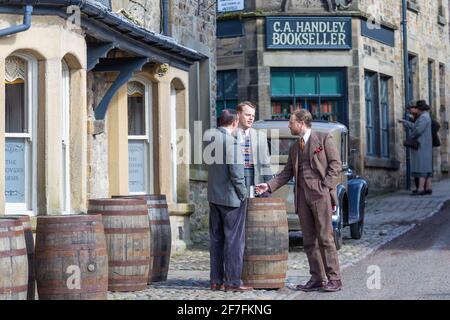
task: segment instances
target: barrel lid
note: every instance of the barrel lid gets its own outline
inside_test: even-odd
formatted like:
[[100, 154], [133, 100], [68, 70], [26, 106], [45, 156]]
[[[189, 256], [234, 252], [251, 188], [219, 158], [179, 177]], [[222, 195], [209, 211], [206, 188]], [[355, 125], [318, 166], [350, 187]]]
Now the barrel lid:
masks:
[[0, 227], [5, 227], [18, 226], [22, 226], [21, 220], [12, 218], [13, 219], [2, 218], [0, 221]]
[[116, 198], [127, 199], [132, 198], [136, 199], [136, 198], [140, 199], [153, 200], [166, 200], [166, 195], [162, 194], [161, 195], [155, 194], [146, 194], [144, 195], [113, 195], [112, 198]]
[[102, 219], [101, 215], [75, 214], [77, 215], [60, 215], [42, 216], [38, 216], [37, 219], [37, 224], [55, 224], [62, 223], [81, 222], [102, 221]]
[[146, 205], [147, 203], [145, 199], [143, 198], [139, 198], [133, 197], [131, 198], [114, 198], [94, 199], [90, 199], [89, 201], [89, 205]]
[[12, 215], [8, 215], [0, 216], [0, 219], [18, 219], [18, 220], [23, 222], [27, 222], [31, 221], [31, 219], [29, 215], [21, 214], [16, 214]]
[[285, 204], [286, 202], [286, 200], [282, 198], [250, 198], [248, 199], [250, 204], [262, 204], [260, 203], [267, 204], [277, 204], [275, 205]]

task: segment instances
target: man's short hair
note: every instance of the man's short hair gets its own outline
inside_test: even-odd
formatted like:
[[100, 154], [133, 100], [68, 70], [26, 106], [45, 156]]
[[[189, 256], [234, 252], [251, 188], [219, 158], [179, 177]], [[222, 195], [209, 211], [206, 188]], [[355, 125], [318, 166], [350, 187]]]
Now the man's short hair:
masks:
[[221, 126], [230, 126], [234, 121], [238, 120], [238, 116], [236, 111], [231, 109], [224, 109], [221, 113], [221, 114], [218, 120], [218, 125]]
[[239, 103], [236, 110], [238, 111], [236, 112], [242, 112], [245, 106], [248, 106], [256, 110], [256, 105], [249, 101], [245, 101], [240, 103]]
[[296, 118], [298, 122], [302, 122], [303, 121], [308, 128], [311, 128], [313, 119], [312, 115], [308, 110], [304, 109], [297, 109], [293, 114]]

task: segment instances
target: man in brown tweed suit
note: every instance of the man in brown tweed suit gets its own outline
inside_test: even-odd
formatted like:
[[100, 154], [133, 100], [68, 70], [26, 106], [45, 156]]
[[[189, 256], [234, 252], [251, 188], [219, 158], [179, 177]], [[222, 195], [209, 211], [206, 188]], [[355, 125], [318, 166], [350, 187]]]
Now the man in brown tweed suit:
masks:
[[304, 246], [309, 262], [311, 278], [305, 285], [298, 285], [296, 289], [307, 292], [321, 290], [331, 292], [339, 291], [342, 287], [338, 256], [333, 237], [332, 216], [332, 200], [335, 196], [338, 175], [341, 169], [341, 164], [338, 151], [330, 134], [311, 131], [312, 116], [309, 111], [302, 109], [294, 112], [289, 121], [289, 125], [292, 135], [299, 136], [299, 140], [291, 146], [287, 163], [283, 171], [268, 183], [259, 184], [256, 189], [258, 193], [273, 192], [289, 182], [293, 176], [296, 182], [295, 191], [295, 202], [296, 211], [299, 215], [302, 228]]

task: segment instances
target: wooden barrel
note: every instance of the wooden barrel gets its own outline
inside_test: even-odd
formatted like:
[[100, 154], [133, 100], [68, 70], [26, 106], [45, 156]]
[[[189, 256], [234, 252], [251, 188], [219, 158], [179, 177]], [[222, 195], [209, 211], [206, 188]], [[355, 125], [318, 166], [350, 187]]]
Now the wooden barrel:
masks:
[[109, 284], [108, 289], [111, 291], [139, 291], [147, 288], [149, 274], [150, 252], [150, 231], [146, 200], [142, 199], [94, 199], [89, 201], [89, 214], [102, 214], [108, 250], [108, 254], [109, 276], [108, 280]]
[[27, 251], [23, 227], [21, 222], [17, 219], [1, 219], [0, 222], [0, 300], [27, 300], [28, 282], [28, 266]]
[[55, 216], [37, 216], [35, 257], [36, 265], [36, 278], [38, 295], [40, 300], [106, 300], [108, 285], [108, 258], [103, 224], [101, 215], [59, 215]]
[[289, 242], [288, 225], [285, 202], [284, 199], [268, 198], [253, 198], [248, 200], [248, 209], [246, 221], [244, 261], [242, 278], [245, 284], [254, 288], [261, 289], [279, 289], [285, 286], [288, 258]]
[[27, 300], [35, 300], [35, 292], [36, 288], [35, 283], [35, 252], [34, 237], [33, 237], [31, 221], [30, 216], [26, 215], [9, 215], [0, 217], [0, 219], [17, 219], [21, 222], [23, 227], [27, 251], [28, 265], [28, 283]]
[[150, 222], [151, 236], [151, 265], [149, 275], [149, 283], [156, 282], [166, 281], [167, 279], [169, 267], [171, 250], [171, 231], [169, 215], [167, 203], [165, 195], [141, 195], [137, 196], [113, 196], [113, 198], [134, 198], [138, 197], [147, 200], [148, 214]]

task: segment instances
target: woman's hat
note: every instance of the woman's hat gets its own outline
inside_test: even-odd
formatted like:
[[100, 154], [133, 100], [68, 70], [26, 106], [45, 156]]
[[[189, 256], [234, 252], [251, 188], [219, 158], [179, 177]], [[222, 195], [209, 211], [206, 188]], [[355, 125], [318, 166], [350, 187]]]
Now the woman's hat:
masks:
[[426, 111], [430, 110], [430, 108], [427, 104], [425, 100], [414, 100], [410, 102], [407, 109], [416, 108], [422, 111]]

